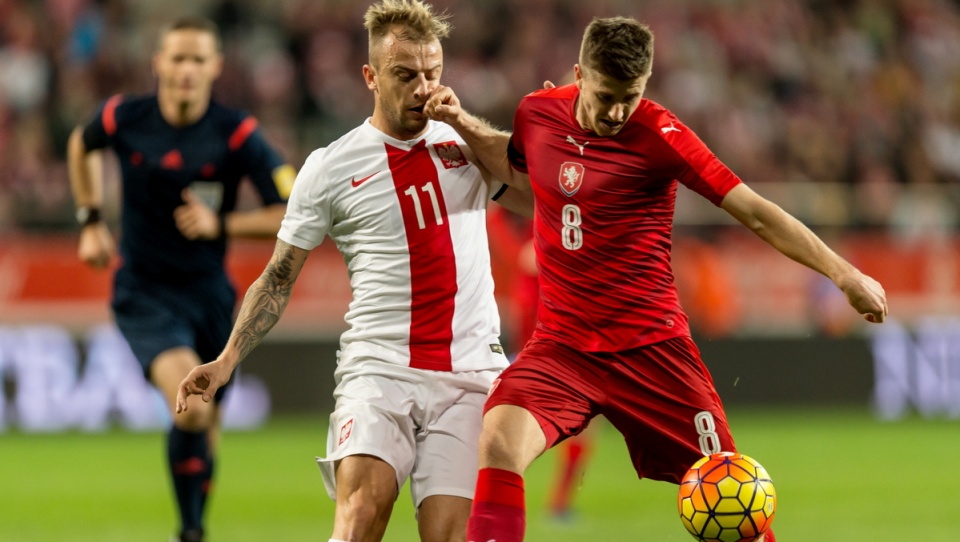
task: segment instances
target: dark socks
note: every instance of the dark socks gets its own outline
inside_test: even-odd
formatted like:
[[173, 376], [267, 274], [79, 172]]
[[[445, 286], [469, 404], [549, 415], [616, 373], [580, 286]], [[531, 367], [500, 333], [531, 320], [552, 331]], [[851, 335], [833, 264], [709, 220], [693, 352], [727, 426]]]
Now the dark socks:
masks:
[[173, 427], [168, 434], [168, 462], [172, 478], [174, 491], [178, 506], [183, 531], [202, 530], [203, 522], [203, 511], [213, 467], [209, 452], [207, 432], [190, 432]]

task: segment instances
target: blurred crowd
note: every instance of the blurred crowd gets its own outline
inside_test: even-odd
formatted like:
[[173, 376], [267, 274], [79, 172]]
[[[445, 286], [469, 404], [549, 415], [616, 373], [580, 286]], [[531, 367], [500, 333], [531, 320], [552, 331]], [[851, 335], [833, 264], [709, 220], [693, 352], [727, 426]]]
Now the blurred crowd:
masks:
[[[656, 35], [656, 59], [647, 96], [671, 109], [747, 182], [827, 183], [848, 187], [853, 198], [832, 211], [850, 226], [886, 226], [910, 215], [951, 227], [958, 224], [956, 190], [960, 176], [960, 7], [953, 0], [434, 0], [434, 6], [451, 14], [454, 31], [445, 46], [444, 82], [454, 87], [471, 110], [508, 129], [518, 100], [547, 80], [562, 82], [571, 76], [584, 26], [595, 16], [631, 15], [649, 24]], [[87, 120], [101, 101], [116, 93], [141, 94], [155, 90], [149, 62], [159, 26], [182, 14], [205, 14], [219, 23], [223, 34], [226, 69], [215, 89], [217, 100], [247, 110], [257, 116], [271, 140], [294, 165], [364, 119], [372, 110], [372, 99], [362, 81], [361, 66], [367, 61], [362, 16], [369, 2], [349, 0], [0, 0], [0, 232], [75, 228], [64, 159], [66, 137], [74, 126]]]

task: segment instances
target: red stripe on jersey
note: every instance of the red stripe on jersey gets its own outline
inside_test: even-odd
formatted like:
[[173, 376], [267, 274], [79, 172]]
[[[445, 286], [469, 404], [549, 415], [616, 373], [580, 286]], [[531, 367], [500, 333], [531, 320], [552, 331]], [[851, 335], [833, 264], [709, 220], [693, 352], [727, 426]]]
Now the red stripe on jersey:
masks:
[[102, 124], [107, 135], [111, 136], [115, 134], [117, 129], [116, 114], [116, 109], [122, 101], [122, 95], [115, 95], [108, 100], [105, 104], [102, 112], [101, 119]]
[[258, 124], [255, 118], [251, 117], [247, 117], [242, 121], [230, 136], [228, 144], [229, 150], [234, 151], [238, 150], [252, 133], [254, 132]]
[[451, 345], [453, 338], [453, 321], [455, 306], [455, 296], [458, 290], [456, 265], [446, 208], [436, 167], [423, 139], [422, 140], [409, 151], [386, 145], [389, 166], [400, 205], [409, 250], [411, 284], [410, 367], [444, 371], [452, 371]]

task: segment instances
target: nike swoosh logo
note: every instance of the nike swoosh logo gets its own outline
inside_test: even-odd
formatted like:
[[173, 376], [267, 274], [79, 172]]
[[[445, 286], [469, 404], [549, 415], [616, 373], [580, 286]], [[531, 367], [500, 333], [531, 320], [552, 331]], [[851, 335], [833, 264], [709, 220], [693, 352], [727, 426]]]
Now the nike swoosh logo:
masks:
[[366, 181], [374, 176], [380, 172], [378, 171], [373, 174], [369, 175], [358, 180], [354, 178], [351, 179], [351, 184], [354, 188], [359, 186]]

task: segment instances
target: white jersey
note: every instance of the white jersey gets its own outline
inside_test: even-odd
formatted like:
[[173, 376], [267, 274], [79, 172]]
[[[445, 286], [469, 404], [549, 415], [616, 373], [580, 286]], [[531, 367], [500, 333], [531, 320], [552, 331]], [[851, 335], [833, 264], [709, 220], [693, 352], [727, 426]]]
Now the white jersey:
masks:
[[504, 367], [508, 364], [499, 344], [499, 315], [494, 296], [484, 210], [491, 194], [465, 143], [449, 125], [431, 121], [423, 137], [407, 141], [393, 139], [371, 125], [369, 120], [326, 147], [313, 151], [298, 174], [278, 237], [283, 241], [303, 249], [312, 250], [329, 234], [346, 261], [353, 296], [345, 319], [350, 328], [341, 337], [340, 364], [367, 358], [423, 369], [447, 371], [470, 371]]

